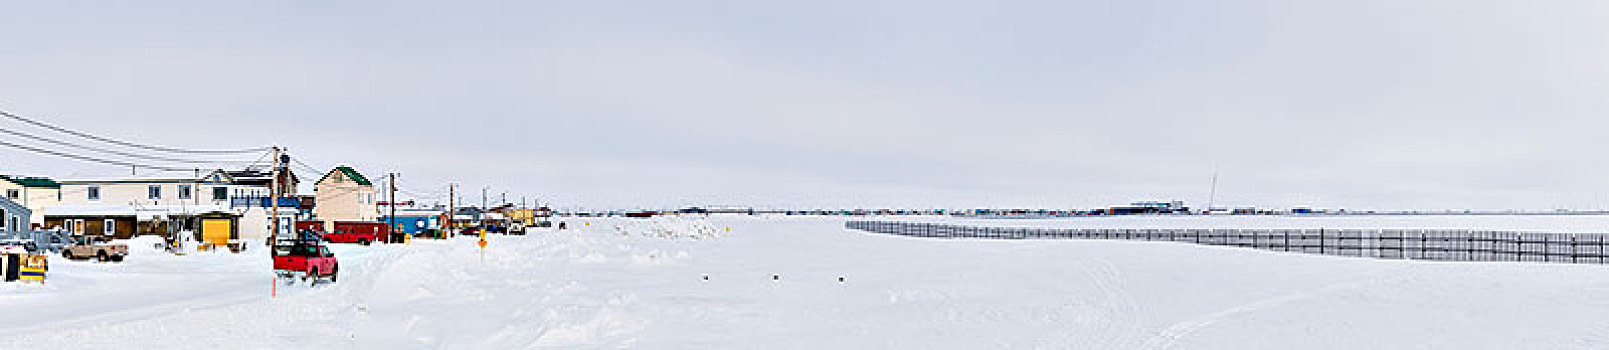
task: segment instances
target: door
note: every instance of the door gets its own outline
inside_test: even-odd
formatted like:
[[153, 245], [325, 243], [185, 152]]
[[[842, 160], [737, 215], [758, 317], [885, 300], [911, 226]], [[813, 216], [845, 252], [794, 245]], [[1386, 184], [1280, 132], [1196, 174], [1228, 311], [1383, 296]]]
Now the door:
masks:
[[218, 245], [227, 245], [231, 237], [233, 225], [230, 219], [202, 219], [201, 231], [202, 241], [209, 244]]

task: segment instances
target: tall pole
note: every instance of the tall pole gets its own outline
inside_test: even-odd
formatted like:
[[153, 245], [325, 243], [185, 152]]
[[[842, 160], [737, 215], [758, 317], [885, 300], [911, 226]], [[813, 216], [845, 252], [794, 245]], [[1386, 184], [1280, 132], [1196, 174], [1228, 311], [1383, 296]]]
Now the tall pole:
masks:
[[[397, 173], [391, 173], [389, 176], [389, 198], [390, 196], [389, 205], [389, 225], [393, 234], [387, 236], [392, 236], [397, 229], [396, 214], [396, 204], [397, 200], [396, 195], [396, 181]], [[393, 240], [393, 243], [398, 243]]]
[[456, 214], [456, 203], [455, 184], [449, 183], [449, 204], [447, 212], [448, 215], [447, 220], [447, 226], [450, 232], [458, 227], [455, 220]]
[[1215, 167], [1211, 182], [1211, 186], [1209, 192], [1209, 198], [1206, 209], [1208, 214], [1210, 215], [1214, 204], [1216, 192], [1216, 188], [1218, 180], [1219, 174], [1217, 169]]
[[281, 150], [277, 145], [272, 148], [272, 153], [271, 188], [270, 195], [272, 221], [271, 236], [269, 242], [271, 248], [276, 245], [279, 234], [280, 223], [278, 214], [279, 184], [279, 177], [281, 166]]

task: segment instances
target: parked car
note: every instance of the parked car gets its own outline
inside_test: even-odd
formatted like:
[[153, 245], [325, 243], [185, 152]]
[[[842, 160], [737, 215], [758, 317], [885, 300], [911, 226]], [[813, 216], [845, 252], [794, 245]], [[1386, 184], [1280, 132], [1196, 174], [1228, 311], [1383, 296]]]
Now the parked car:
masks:
[[282, 241], [273, 251], [273, 268], [279, 277], [292, 279], [299, 277], [304, 281], [310, 281], [310, 284], [316, 284], [318, 279], [327, 277], [331, 283], [338, 280], [339, 261], [327, 246], [317, 241], [297, 240], [295, 241]]
[[128, 249], [127, 245], [119, 243], [108, 243], [102, 238], [90, 236], [78, 238], [71, 244], [63, 248], [62, 255], [64, 258], [72, 260], [93, 258], [103, 262], [109, 261], [120, 262], [128, 255]]

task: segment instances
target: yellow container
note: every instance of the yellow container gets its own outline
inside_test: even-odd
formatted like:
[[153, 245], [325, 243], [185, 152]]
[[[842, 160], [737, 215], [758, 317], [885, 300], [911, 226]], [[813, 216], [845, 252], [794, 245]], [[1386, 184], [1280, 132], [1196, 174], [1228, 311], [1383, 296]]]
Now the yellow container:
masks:
[[47, 256], [41, 255], [28, 255], [22, 261], [19, 277], [23, 281], [38, 281], [42, 283], [45, 279], [48, 268], [48, 260]]

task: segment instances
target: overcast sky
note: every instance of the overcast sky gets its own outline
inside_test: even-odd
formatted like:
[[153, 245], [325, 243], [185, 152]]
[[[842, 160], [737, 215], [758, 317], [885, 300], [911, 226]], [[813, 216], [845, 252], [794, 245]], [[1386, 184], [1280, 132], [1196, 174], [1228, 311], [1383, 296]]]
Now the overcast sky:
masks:
[[[1312, 206], [1386, 210], [1609, 208], [1604, 133], [1609, 123], [1609, 3], [1598, 1], [1349, 0], [1345, 1], [626, 1], [396, 1], [122, 1], [9, 1], [0, 6], [0, 109], [119, 139], [190, 148], [239, 148], [278, 144], [317, 167], [348, 163], [374, 177], [397, 170], [409, 192], [440, 197], [449, 181], [461, 183], [476, 203], [482, 186], [512, 197], [537, 196], [562, 208], [626, 208], [695, 205], [977, 207], [1093, 207], [1146, 199], [1178, 199], [1203, 206], [1215, 168], [1220, 174], [1218, 205]], [[128, 174], [128, 170], [0, 149], [0, 171], [70, 177]]]

